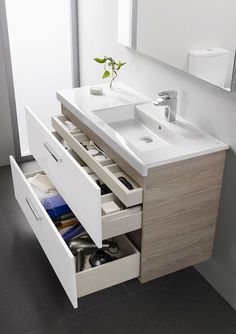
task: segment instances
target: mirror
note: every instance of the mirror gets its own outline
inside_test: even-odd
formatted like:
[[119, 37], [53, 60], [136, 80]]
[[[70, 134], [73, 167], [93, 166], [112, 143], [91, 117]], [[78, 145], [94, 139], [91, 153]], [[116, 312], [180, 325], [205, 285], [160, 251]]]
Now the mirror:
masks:
[[210, 83], [228, 91], [236, 91], [236, 70], [234, 69], [235, 57], [235, 42], [236, 30], [235, 17], [236, 5], [235, 0], [181, 0], [177, 1], [155, 0], [118, 0], [118, 41], [122, 44], [135, 49], [140, 52], [177, 68]]

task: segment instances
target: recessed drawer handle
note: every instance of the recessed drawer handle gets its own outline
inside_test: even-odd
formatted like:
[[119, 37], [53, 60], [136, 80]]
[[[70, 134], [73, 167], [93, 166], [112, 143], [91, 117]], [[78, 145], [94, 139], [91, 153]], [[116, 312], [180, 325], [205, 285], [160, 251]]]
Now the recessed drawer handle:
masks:
[[33, 207], [33, 206], [30, 202], [28, 198], [26, 198], [26, 201], [30, 209], [35, 217], [35, 218], [37, 221], [41, 221], [42, 219], [43, 218], [39, 216], [36, 212], [36, 211]]
[[48, 143], [44, 143], [44, 146], [50, 154], [54, 159], [56, 162], [62, 162], [62, 159], [59, 157], [57, 155], [53, 150]]

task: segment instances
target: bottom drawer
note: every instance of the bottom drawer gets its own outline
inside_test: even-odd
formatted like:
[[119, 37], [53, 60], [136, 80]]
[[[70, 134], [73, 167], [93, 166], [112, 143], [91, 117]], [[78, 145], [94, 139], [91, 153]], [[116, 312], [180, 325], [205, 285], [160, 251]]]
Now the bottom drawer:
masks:
[[128, 238], [124, 235], [113, 238], [120, 250], [120, 257], [116, 260], [93, 268], [85, 267], [85, 270], [76, 273], [76, 266], [74, 256], [57, 229], [36, 195], [33, 189], [27, 180], [27, 177], [31, 176], [35, 173], [24, 175], [15, 161], [13, 157], [10, 158], [12, 171], [15, 194], [16, 198], [24, 213], [31, 227], [60, 281], [72, 304], [76, 308], [78, 305], [77, 297], [78, 298], [86, 295], [120, 283], [139, 276], [140, 260], [140, 254]]
[[76, 273], [77, 293], [78, 298], [103, 289], [126, 281], [135, 278], [139, 276], [140, 260], [140, 253], [126, 236], [122, 235], [114, 238], [114, 241], [118, 244], [122, 257], [112, 262], [107, 263], [97, 267], [92, 268]]

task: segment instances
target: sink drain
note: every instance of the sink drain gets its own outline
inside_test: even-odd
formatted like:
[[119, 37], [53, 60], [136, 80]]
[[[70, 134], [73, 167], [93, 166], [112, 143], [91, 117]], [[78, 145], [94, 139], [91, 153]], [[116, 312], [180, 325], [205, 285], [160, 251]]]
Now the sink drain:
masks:
[[153, 138], [151, 137], [141, 137], [140, 140], [141, 142], [149, 144], [147, 143], [149, 143], [153, 142]]

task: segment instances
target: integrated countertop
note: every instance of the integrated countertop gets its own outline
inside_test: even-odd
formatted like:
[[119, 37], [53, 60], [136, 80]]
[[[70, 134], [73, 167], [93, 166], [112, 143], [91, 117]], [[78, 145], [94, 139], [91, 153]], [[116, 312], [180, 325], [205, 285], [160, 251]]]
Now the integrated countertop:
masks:
[[[182, 123], [193, 127], [202, 134], [202, 137], [194, 142], [190, 141], [184, 145], [180, 144], [173, 145], [161, 148], [151, 151], [144, 151], [140, 152], [118, 135], [115, 130], [101, 120], [94, 112], [105, 109], [124, 107], [130, 105], [142, 105], [152, 102], [149, 98], [123, 83], [119, 82], [117, 86], [114, 90], [109, 88], [107, 84], [100, 85], [103, 89], [103, 95], [91, 95], [90, 90], [91, 86], [88, 86], [60, 91], [57, 94], [57, 98], [64, 106], [81, 120], [88, 127], [99, 136], [130, 164], [134, 168], [143, 176], [147, 175], [149, 169], [155, 167], [174, 162], [220, 151], [226, 150], [230, 147], [216, 138], [199, 129], [178, 115], [176, 120]], [[157, 112], [149, 115], [155, 121], [161, 120], [162, 114]], [[174, 129], [174, 124], [169, 123], [167, 126]], [[143, 107], [143, 111], [146, 112], [145, 107]]]

